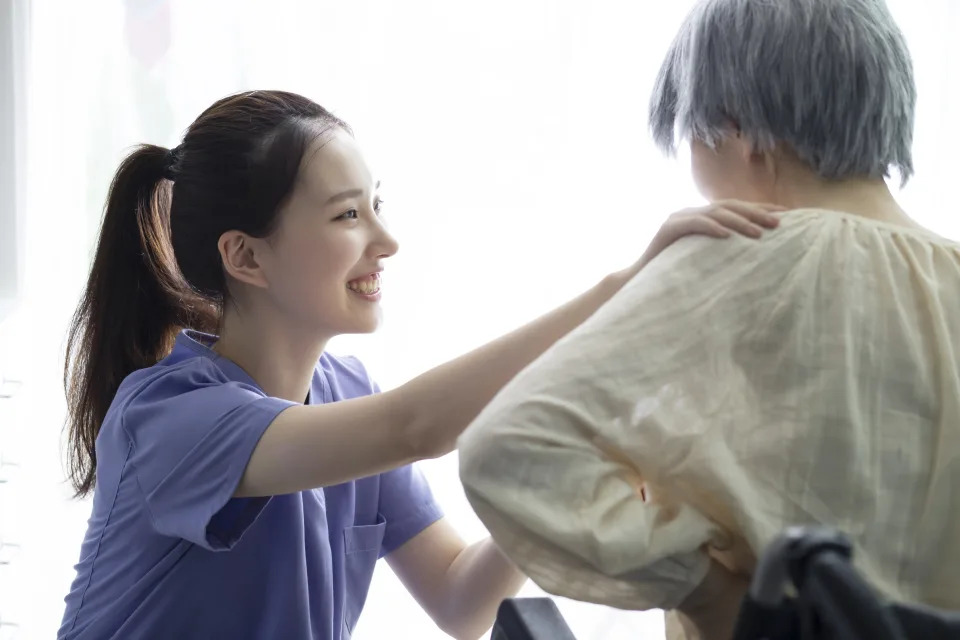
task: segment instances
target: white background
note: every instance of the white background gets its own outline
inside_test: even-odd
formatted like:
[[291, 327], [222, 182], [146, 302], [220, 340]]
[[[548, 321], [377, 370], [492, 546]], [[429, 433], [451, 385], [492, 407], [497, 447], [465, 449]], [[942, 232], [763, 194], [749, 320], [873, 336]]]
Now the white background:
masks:
[[[17, 314], [0, 329], [0, 371], [26, 381], [17, 400], [0, 405], [0, 445], [22, 465], [14, 483], [0, 487], [0, 539], [19, 542], [23, 550], [10, 567], [0, 567], [0, 616], [20, 622], [22, 638], [51, 638], [57, 632], [90, 504], [70, 500], [62, 466], [62, 353], [66, 326], [83, 284], [108, 181], [125, 151], [137, 141], [174, 146], [184, 128], [211, 102], [238, 89], [273, 88], [300, 91], [349, 121], [383, 181], [387, 215], [402, 248], [385, 273], [386, 326], [374, 337], [340, 339], [331, 350], [357, 354], [386, 389], [535, 317], [635, 259], [667, 213], [699, 203], [684, 160], [664, 159], [651, 145], [646, 127], [646, 106], [655, 73], [691, 0], [653, 2], [602, 0], [404, 0], [230, 2], [155, 0], [48, 1], [31, 3], [26, 190], [26, 296]], [[890, 0], [914, 54], [920, 96], [916, 143], [917, 176], [901, 196], [913, 217], [945, 236], [960, 238], [953, 186], [959, 169], [960, 65], [960, 0]], [[356, 638], [442, 638], [384, 565], [376, 576]], [[580, 639], [661, 637], [660, 613], [625, 613], [562, 601], [561, 607]], [[470, 541], [485, 534], [467, 506], [457, 481], [455, 456], [423, 465], [436, 494], [452, 521]]]

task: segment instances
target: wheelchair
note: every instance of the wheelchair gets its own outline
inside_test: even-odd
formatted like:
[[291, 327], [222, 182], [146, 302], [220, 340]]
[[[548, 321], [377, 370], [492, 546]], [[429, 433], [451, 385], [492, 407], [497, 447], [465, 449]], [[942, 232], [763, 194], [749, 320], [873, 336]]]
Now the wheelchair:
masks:
[[[741, 604], [732, 640], [937, 640], [960, 639], [960, 612], [945, 612], [923, 606], [884, 602], [852, 566], [852, 544], [843, 534], [833, 529], [820, 527], [799, 527], [787, 530], [768, 547], [761, 558], [747, 594]], [[506, 599], [500, 607], [490, 640], [577, 640], [550, 598]]]

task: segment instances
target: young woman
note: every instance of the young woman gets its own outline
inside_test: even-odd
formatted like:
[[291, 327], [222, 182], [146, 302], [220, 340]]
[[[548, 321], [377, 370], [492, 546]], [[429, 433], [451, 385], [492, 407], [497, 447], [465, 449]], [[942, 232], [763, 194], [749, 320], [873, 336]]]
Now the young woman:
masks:
[[730, 235], [728, 229], [754, 236], [777, 223], [772, 207], [730, 203], [681, 213], [670, 219], [639, 262], [539, 320], [393, 390], [381, 394], [359, 361], [325, 354], [326, 342], [337, 334], [371, 332], [379, 325], [380, 272], [398, 247], [381, 220], [377, 185], [345, 124], [306, 98], [287, 93], [258, 91], [227, 97], [201, 114], [174, 150], [144, 144], [123, 161], [113, 181], [88, 287], [77, 312], [68, 351], [67, 387], [71, 412], [72, 477], [79, 495], [94, 493], [92, 514], [59, 636], [72, 639], [137, 638], [349, 638], [363, 606], [376, 561], [383, 556], [442, 630], [457, 638], [478, 638], [492, 623], [498, 603], [518, 590], [524, 579], [489, 540], [467, 547], [446, 521], [411, 462], [450, 453], [459, 434], [504, 384], [557, 340], [585, 320], [665, 247], [683, 234]]

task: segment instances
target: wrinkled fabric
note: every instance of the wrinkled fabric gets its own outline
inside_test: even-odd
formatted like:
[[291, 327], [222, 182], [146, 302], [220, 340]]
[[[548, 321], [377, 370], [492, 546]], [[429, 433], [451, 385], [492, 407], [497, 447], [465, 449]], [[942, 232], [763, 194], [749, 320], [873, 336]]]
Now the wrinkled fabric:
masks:
[[676, 608], [705, 576], [711, 556], [735, 571], [750, 572], [765, 546], [790, 525], [821, 523], [838, 527], [854, 539], [856, 565], [882, 593], [901, 600], [960, 610], [960, 328], [960, 245], [930, 234], [830, 211], [786, 212], [780, 227], [760, 239], [687, 237], [663, 252], [596, 314], [517, 376], [478, 417], [459, 440], [461, 475], [468, 499], [503, 551], [549, 593], [626, 609]]

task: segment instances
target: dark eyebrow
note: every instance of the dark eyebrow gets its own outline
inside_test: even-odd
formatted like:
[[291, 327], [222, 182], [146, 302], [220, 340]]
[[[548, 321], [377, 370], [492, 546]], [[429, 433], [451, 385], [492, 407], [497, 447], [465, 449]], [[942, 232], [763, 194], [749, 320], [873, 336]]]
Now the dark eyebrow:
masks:
[[[325, 206], [334, 202], [350, 198], [355, 198], [363, 195], [365, 189], [350, 189], [334, 195], [325, 203]], [[380, 188], [381, 182], [377, 181], [374, 188], [374, 192]]]

